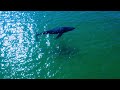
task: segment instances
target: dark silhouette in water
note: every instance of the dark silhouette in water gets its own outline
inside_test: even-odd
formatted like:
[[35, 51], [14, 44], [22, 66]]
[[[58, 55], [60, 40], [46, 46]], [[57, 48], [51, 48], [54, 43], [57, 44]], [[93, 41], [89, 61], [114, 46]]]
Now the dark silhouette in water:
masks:
[[46, 34], [57, 34], [59, 35], [55, 38], [57, 39], [62, 36], [63, 33], [74, 30], [76, 28], [72, 27], [57, 27], [59, 28], [55, 28], [47, 31], [41, 32], [43, 33], [36, 34], [36, 36]]
[[58, 49], [56, 52], [58, 51], [59, 53], [59, 55], [70, 56], [76, 55], [79, 51], [78, 49], [73, 47], [67, 46], [63, 47], [61, 47], [59, 51]]

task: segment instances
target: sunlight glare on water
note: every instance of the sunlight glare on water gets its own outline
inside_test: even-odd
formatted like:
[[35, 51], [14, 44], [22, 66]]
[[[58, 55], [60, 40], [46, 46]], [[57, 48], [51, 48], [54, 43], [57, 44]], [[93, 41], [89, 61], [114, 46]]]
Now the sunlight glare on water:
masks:
[[[26, 63], [31, 61], [30, 58], [28, 57], [33, 57], [32, 56], [32, 53], [34, 49], [33, 46], [35, 41], [33, 28], [36, 26], [33, 24], [34, 20], [32, 20], [29, 14], [29, 13], [17, 12], [1, 12], [0, 21], [3, 21], [0, 24], [0, 33], [1, 49], [0, 47], [1, 58], [2, 60], [0, 61], [1, 63], [1, 68], [0, 72], [3, 76], [3, 78], [17, 78], [21, 77], [23, 78], [25, 77], [24, 74], [20, 74], [22, 75], [16, 74], [21, 71], [25, 73], [25, 72], [29, 71], [29, 70], [28, 66], [24, 66]], [[24, 18], [27, 16], [29, 18]], [[16, 75], [20, 75], [18, 76]], [[29, 78], [29, 75], [28, 76]]]
[[[51, 65], [54, 64], [54, 60], [53, 60], [55, 57], [56, 56], [52, 55], [52, 51], [53, 53], [50, 41], [49, 34], [45, 35], [45, 38], [40, 40], [39, 42], [36, 42], [35, 37], [36, 28], [36, 24], [32, 16], [33, 15], [34, 17], [34, 13], [32, 13], [32, 15], [28, 12], [17, 12], [11, 11], [9, 12], [0, 12], [1, 16], [0, 17], [0, 42], [0, 63], [1, 67], [0, 74], [0, 78], [35, 78], [39, 77], [44, 78], [48, 78], [54, 76], [55, 74], [56, 73], [52, 72], [50, 68], [55, 68]], [[46, 31], [47, 27], [47, 22], [43, 27], [43, 31]], [[41, 45], [42, 40], [43, 41], [45, 41], [44, 45], [47, 45], [45, 46]], [[42, 18], [46, 18], [46, 14], [42, 16], [44, 17]]]

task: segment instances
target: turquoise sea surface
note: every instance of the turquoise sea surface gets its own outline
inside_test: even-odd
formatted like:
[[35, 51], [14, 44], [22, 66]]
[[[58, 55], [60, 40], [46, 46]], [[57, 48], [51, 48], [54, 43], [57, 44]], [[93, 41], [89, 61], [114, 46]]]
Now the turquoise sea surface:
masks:
[[[120, 11], [0, 11], [0, 78], [3, 79], [113, 79], [120, 78]], [[76, 27], [76, 29], [72, 31], [63, 34], [59, 39], [55, 39], [56, 35], [51, 35], [47, 34], [47, 35], [38, 36], [38, 38], [36, 41], [36, 34], [56, 27], [62, 27], [65, 26]]]

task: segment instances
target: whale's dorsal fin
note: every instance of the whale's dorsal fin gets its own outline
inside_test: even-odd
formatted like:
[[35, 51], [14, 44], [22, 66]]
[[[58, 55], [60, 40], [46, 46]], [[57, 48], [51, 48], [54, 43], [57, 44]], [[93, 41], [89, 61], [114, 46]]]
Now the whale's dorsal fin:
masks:
[[63, 33], [59, 33], [57, 37], [55, 38], [57, 39], [62, 36]]

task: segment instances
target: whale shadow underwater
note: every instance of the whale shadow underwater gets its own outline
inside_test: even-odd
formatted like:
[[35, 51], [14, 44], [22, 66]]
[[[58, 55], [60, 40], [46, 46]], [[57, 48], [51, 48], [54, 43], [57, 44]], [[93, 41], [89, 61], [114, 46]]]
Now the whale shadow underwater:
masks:
[[66, 57], [73, 56], [77, 55], [80, 51], [79, 49], [71, 46], [63, 45], [62, 46], [61, 45], [59, 49], [55, 49], [55, 53], [56, 53], [60, 56], [65, 56]]
[[58, 34], [56, 38], [57, 39], [61, 37], [64, 33], [71, 31], [75, 29], [74, 27], [56, 27], [58, 28], [54, 28], [40, 33], [36, 33], [36, 38], [39, 36], [46, 34]]

